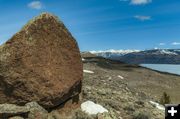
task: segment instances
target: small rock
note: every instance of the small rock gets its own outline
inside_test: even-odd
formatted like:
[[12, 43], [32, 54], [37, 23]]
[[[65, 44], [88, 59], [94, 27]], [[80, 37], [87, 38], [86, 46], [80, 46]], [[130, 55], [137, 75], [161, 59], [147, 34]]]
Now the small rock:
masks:
[[23, 119], [25, 118], [18, 116], [14, 116], [16, 117], [11, 117], [8, 119]]
[[31, 102], [29, 103], [28, 103], [25, 105], [29, 110], [30, 111], [28, 115], [28, 119], [48, 119], [48, 112], [43, 108], [36, 102]]
[[48, 119], [52, 119], [50, 118], [55, 119], [61, 119], [61, 116], [58, 111], [53, 111], [47, 116], [49, 116]]
[[31, 111], [38, 111], [44, 113], [49, 113], [47, 111], [36, 102], [29, 102], [31, 103], [27, 103], [25, 106]]
[[98, 114], [97, 117], [97, 119], [117, 119], [117, 118], [114, 113], [110, 112], [108, 113]]
[[104, 90], [101, 90], [97, 92], [98, 94], [102, 95], [106, 95], [108, 93]]
[[23, 106], [17, 106], [13, 104], [0, 104], [0, 118], [6, 118], [11, 116], [20, 115], [24, 115], [28, 113], [29, 111], [29, 109], [27, 107]]

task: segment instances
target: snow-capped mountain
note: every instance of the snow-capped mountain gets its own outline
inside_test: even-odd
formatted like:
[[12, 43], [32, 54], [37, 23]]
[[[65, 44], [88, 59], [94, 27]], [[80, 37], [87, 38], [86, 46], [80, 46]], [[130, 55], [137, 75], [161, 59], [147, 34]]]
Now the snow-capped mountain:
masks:
[[180, 64], [180, 49], [154, 49], [152, 50], [146, 50], [142, 51], [138, 50], [116, 50], [98, 51], [91, 51], [92, 54], [96, 54], [98, 56], [102, 56], [106, 58], [117, 60], [132, 64], [144, 64], [142, 63], [149, 64]]
[[162, 54], [166, 55], [164, 54], [171, 55], [178, 55], [178, 51], [180, 52], [179, 50], [171, 50], [164, 49], [160, 49], [158, 50], [152, 50], [152, 54], [157, 54], [157, 55], [161, 54], [164, 55]]
[[111, 50], [99, 51], [91, 51], [89, 52], [98, 56], [101, 56], [107, 58], [111, 58], [119, 56], [121, 56], [131, 53], [136, 52], [140, 52], [140, 50], [119, 50], [109, 49]]

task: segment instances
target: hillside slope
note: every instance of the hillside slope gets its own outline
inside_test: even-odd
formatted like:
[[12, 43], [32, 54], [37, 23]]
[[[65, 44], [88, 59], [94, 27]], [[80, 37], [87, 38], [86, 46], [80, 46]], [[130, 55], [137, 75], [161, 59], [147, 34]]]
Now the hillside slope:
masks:
[[164, 114], [163, 107], [155, 105], [151, 103], [158, 102], [163, 92], [167, 92], [170, 96], [172, 100], [172, 103], [178, 103], [180, 99], [180, 94], [178, 94], [179, 90], [180, 82], [180, 76], [157, 72], [152, 70], [135, 65], [128, 65], [118, 61], [108, 60], [104, 58], [98, 57], [86, 57], [84, 61], [84, 70], [87, 71], [91, 71], [91, 73], [85, 72], [84, 73], [83, 87], [83, 91], [84, 101], [91, 100], [100, 104], [110, 111], [111, 116], [115, 116], [115, 119], [130, 119], [134, 117], [139, 113], [142, 113], [153, 119], [160, 119], [164, 118]]

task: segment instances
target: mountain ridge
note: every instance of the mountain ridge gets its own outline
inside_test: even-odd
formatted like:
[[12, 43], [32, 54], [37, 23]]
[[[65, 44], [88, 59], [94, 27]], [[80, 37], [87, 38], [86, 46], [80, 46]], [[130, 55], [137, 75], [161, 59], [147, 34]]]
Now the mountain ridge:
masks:
[[96, 54], [97, 56], [101, 56], [110, 59], [117, 60], [131, 64], [144, 64], [142, 63], [149, 64], [147, 63], [152, 64], [180, 64], [180, 49], [154, 49], [150, 50], [117, 50], [97, 51], [98, 52], [93, 51], [93, 52], [91, 51], [92, 54]]

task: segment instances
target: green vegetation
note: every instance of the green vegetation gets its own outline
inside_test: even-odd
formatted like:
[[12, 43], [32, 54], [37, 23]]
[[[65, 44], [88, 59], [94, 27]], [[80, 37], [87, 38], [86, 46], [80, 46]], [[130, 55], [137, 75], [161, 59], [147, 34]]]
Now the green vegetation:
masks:
[[165, 105], [166, 104], [170, 104], [171, 102], [170, 96], [165, 92], [164, 92], [160, 100], [160, 104]]
[[91, 116], [80, 110], [77, 110], [75, 114], [75, 119], [95, 119], [96, 117], [96, 115], [93, 115]]
[[137, 112], [133, 114], [133, 119], [150, 119], [150, 115], [146, 113], [141, 112]]

